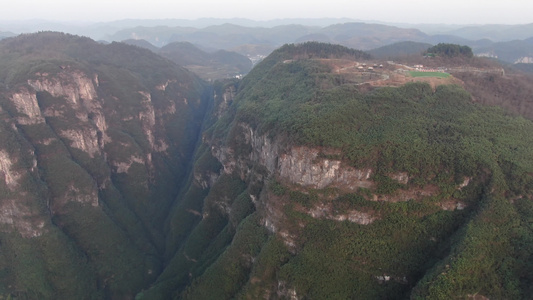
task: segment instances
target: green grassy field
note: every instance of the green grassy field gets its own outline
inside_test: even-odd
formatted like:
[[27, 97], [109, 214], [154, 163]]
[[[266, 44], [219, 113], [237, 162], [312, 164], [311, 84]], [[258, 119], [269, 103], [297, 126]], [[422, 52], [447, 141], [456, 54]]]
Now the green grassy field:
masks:
[[433, 77], [446, 78], [450, 76], [450, 74], [441, 72], [425, 72], [415, 71], [411, 71], [409, 72], [412, 77]]

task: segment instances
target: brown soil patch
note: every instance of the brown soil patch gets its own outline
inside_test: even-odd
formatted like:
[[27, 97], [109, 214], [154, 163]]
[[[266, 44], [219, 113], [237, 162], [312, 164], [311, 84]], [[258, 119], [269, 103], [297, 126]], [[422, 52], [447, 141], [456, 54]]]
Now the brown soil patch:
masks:
[[447, 78], [431, 77], [412, 77], [408, 72], [410, 68], [397, 64], [390, 64], [385, 61], [356, 61], [345, 59], [318, 59], [316, 60], [331, 68], [331, 74], [338, 74], [344, 78], [343, 82], [359, 85], [368, 84], [374, 87], [380, 87], [391, 86], [395, 87], [403, 85], [410, 82], [426, 82], [434, 89], [440, 85], [456, 84], [464, 86], [463, 82], [453, 76]]

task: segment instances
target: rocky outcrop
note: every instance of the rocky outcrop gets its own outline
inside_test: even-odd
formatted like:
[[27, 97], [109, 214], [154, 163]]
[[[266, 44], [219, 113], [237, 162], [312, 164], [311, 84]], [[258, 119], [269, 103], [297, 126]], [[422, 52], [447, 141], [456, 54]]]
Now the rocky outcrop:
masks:
[[58, 132], [60, 136], [71, 141], [70, 146], [85, 152], [93, 159], [95, 154], [100, 153], [101, 148], [98, 142], [98, 138], [97, 131], [92, 128], [85, 128], [87, 129], [73, 130], [75, 129]]
[[13, 163], [9, 155], [6, 151], [2, 150], [0, 150], [0, 176], [3, 176], [3, 180], [6, 185], [8, 188], [13, 189], [17, 187], [19, 178], [20, 178], [20, 175], [15, 172], [12, 168]]
[[287, 287], [287, 283], [283, 281], [278, 281], [278, 285], [276, 295], [277, 295], [279, 299], [283, 299], [298, 300], [300, 299], [295, 288], [291, 288]]
[[[84, 125], [77, 129], [62, 130], [58, 135], [68, 140], [71, 147], [84, 151], [92, 158], [97, 153], [102, 152], [105, 144], [112, 141], [108, 133], [109, 125], [105, 115], [109, 113], [104, 112], [104, 99], [98, 96], [97, 87], [99, 86], [98, 75], [91, 76], [68, 66], [59, 73], [53, 76], [47, 73], [35, 73], [36, 79], [27, 80], [29, 88], [21, 88], [18, 92], [11, 95], [11, 99], [20, 115], [17, 119], [17, 124], [26, 125], [45, 123], [45, 117], [64, 117], [66, 112], [73, 110], [76, 117]], [[161, 112], [156, 112], [153, 105], [150, 92], [146, 91], [138, 91], [142, 98], [140, 108], [136, 116], [129, 116], [124, 120], [139, 120], [151, 151], [156, 152], [164, 152], [168, 150], [169, 146], [168, 142], [163, 139], [156, 139], [156, 114], [176, 113], [176, 103], [170, 102], [170, 108]], [[56, 98], [63, 98], [67, 100], [65, 104], [46, 107], [42, 110], [38, 105], [37, 92], [45, 92]], [[165, 90], [168, 85], [177, 82], [169, 79], [167, 82], [154, 88]]]
[[408, 183], [409, 179], [409, 177], [408, 173], [404, 172], [398, 172], [400, 173], [391, 174], [389, 175], [392, 179], [397, 181], [399, 183], [404, 184], [404, 185]]
[[47, 73], [40, 73], [34, 74], [39, 78], [35, 80], [28, 80], [28, 84], [37, 91], [45, 91], [56, 97], [65, 97], [72, 104], [77, 105], [81, 105], [80, 100], [91, 101], [98, 97], [92, 80], [84, 73], [78, 70], [68, 68], [56, 75], [52, 76]]
[[444, 210], [447, 211], [462, 210], [466, 208], [467, 207], [466, 204], [461, 201], [455, 200], [456, 199], [452, 199], [450, 200], [444, 201], [440, 203], [440, 207]]
[[362, 225], [367, 225], [373, 223], [377, 218], [369, 213], [361, 212], [353, 209], [343, 212], [337, 212], [332, 209], [331, 203], [321, 203], [308, 210], [303, 210], [314, 218], [334, 220], [337, 221], [347, 221], [355, 223]]
[[224, 90], [221, 95], [217, 95], [216, 91], [213, 97], [219, 101], [218, 105], [214, 114], [217, 118], [220, 118], [223, 114], [226, 111], [233, 101], [236, 95], [236, 87], [233, 85], [228, 85]]
[[[181, 187], [187, 183], [190, 161], [194, 151], [208, 103], [207, 86], [191, 73], [150, 52], [118, 43], [103, 45], [87, 39], [58, 33], [49, 32], [25, 35], [1, 43], [0, 56], [15, 67], [1, 67], [0, 115], [0, 236], [4, 269], [10, 273], [0, 280], [0, 298], [8, 297], [50, 299], [106, 298], [115, 299], [132, 299], [142, 289], [154, 282], [172, 253], [163, 259], [167, 230], [166, 223]], [[201, 208], [193, 207], [186, 214], [202, 215]]]
[[294, 184], [317, 189], [322, 189], [326, 187], [334, 187], [354, 191], [361, 187], [368, 188], [372, 187], [373, 183], [370, 179], [372, 173], [372, 169], [356, 169], [350, 166], [345, 165], [339, 160], [333, 160], [319, 157], [320, 150], [306, 147], [293, 147], [289, 152], [280, 156], [279, 161], [279, 174], [280, 178], [285, 179]]
[[14, 227], [21, 236], [25, 238], [32, 238], [41, 236], [46, 230], [45, 223], [45, 219], [37, 214], [24, 204], [21, 198], [17, 199], [10, 198], [12, 199], [3, 199], [0, 205], [0, 224], [8, 225], [10, 227]]
[[12, 94], [11, 99], [15, 106], [18, 112], [21, 116], [17, 118], [17, 123], [24, 125], [28, 125], [35, 124], [44, 123], [44, 119], [42, 115], [37, 101], [36, 94], [30, 92], [27, 88], [22, 88], [19, 92]]
[[[283, 186], [300, 190], [334, 188], [340, 192], [354, 192], [361, 188], [372, 188], [375, 184], [371, 181], [372, 169], [357, 169], [344, 163], [340, 160], [328, 158], [340, 154], [339, 150], [331, 149], [313, 148], [301, 146], [292, 146], [282, 135], [273, 139], [267, 134], [259, 134], [247, 124], [241, 123], [235, 126], [233, 146], [211, 144], [211, 154], [223, 165], [222, 173], [237, 175], [244, 181], [248, 180], [252, 177], [257, 178], [264, 183], [270, 178], [281, 182]], [[256, 206], [263, 216], [262, 223], [270, 232], [277, 234], [292, 253], [297, 253], [299, 246], [299, 229], [286, 225], [288, 219], [283, 208], [286, 206], [287, 196], [277, 196], [271, 193], [264, 193], [260, 195], [250, 195]], [[369, 212], [361, 211], [354, 209], [340, 212], [334, 211], [332, 204], [328, 199], [324, 198], [315, 203], [313, 207], [309, 208], [298, 206], [294, 209], [318, 219], [327, 219], [341, 222], [345, 221], [364, 225], [368, 225], [375, 221], [378, 217]], [[208, 186], [207, 180], [201, 176], [196, 176], [197, 182], [203, 182], [203, 186]], [[265, 170], [264, 174], [257, 170]]]
[[145, 164], [145, 162], [144, 158], [135, 156], [131, 156], [127, 162], [113, 162], [113, 166], [116, 168], [115, 171], [117, 173], [128, 173], [129, 168], [131, 167], [133, 163]]
[[533, 57], [523, 56], [525, 57], [518, 58], [514, 63], [516, 64], [521, 63], [528, 64], [532, 64], [533, 62]]
[[[38, 154], [31, 155], [34, 162], [33, 170], [44, 167], [38, 165], [46, 162], [56, 154], [63, 159], [75, 160], [82, 158], [84, 162], [72, 167], [75, 171], [66, 166], [59, 168], [73, 172], [72, 176], [77, 176], [76, 172], [85, 173], [71, 182], [65, 182], [66, 187], [62, 187], [51, 195], [47, 195], [52, 213], [63, 213], [65, 205], [74, 202], [97, 207], [100, 201], [99, 191], [113, 184], [109, 173], [123, 174], [127, 176], [133, 164], [142, 164], [150, 174], [143, 174], [152, 179], [152, 174], [156, 171], [152, 158], [154, 153], [165, 155], [176, 141], [166, 139], [164, 115], [176, 114], [178, 102], [182, 101], [180, 93], [163, 98], [158, 94], [160, 106], [156, 109], [149, 89], [129, 92], [133, 97], [131, 101], [138, 100], [137, 104], [122, 111], [117, 111], [117, 103], [125, 101], [107, 90], [100, 90], [100, 80], [97, 73], [91, 74], [69, 65], [63, 65], [58, 73], [54, 74], [39, 72], [30, 75], [28, 80], [14, 91], [8, 91], [8, 98], [14, 109], [13, 127], [16, 131], [16, 124], [24, 126], [35, 126], [40, 125], [45, 135], [30, 135], [31, 141], [40, 147], [52, 148], [62, 144], [67, 146], [67, 152], [47, 154], [45, 158], [38, 159]], [[3, 180], [8, 188], [14, 191], [18, 187], [21, 176], [14, 168], [14, 158], [6, 151], [0, 151], [0, 180]], [[154, 92], [165, 92], [170, 84], [174, 91], [180, 87], [176, 79], [168, 79], [163, 84], [153, 87]], [[141, 129], [145, 139], [141, 136], [133, 136], [128, 132], [130, 124]], [[125, 134], [116, 141], [112, 139], [117, 130], [124, 130]], [[26, 211], [20, 207], [11, 206], [14, 213]], [[122, 120], [126, 120], [129, 124], [124, 126]], [[80, 151], [87, 154], [87, 158], [80, 154]], [[142, 189], [150, 189], [144, 183]], [[6, 219], [5, 224], [14, 223]], [[108, 131], [111, 126], [115, 133]], [[105, 84], [110, 84], [107, 76]], [[164, 109], [165, 105], [171, 109]], [[114, 116], [121, 116], [120, 120]]]
[[178, 81], [175, 80], [168, 80], [164, 83], [156, 86], [156, 89], [162, 91], [166, 91], [167, 88], [170, 83], [174, 83]]
[[98, 190], [95, 184], [93, 184], [88, 191], [83, 191], [79, 188], [74, 185], [70, 185], [68, 189], [62, 198], [66, 202], [72, 201], [82, 203], [88, 204], [94, 207], [98, 207]]
[[154, 107], [153, 106], [151, 96], [148, 92], [142, 91], [137, 92], [142, 95], [143, 98], [141, 102], [143, 108], [139, 112], [138, 117], [141, 123], [143, 131], [152, 149], [156, 148], [155, 144], [154, 129], [156, 123]]
[[239, 129], [242, 134], [243, 143], [240, 147], [248, 146], [251, 150], [247, 156], [235, 155], [235, 150], [229, 147], [218, 147], [212, 146], [212, 153], [224, 165], [224, 172], [229, 174], [237, 171], [244, 179], [250, 171], [250, 162], [264, 166], [271, 176], [278, 177], [287, 183], [315, 189], [322, 189], [326, 187], [334, 187], [354, 191], [361, 187], [368, 188], [372, 187], [374, 183], [370, 180], [372, 169], [357, 169], [346, 165], [339, 160], [334, 160], [319, 156], [324, 152], [335, 152], [335, 150], [294, 146], [290, 146], [280, 138], [273, 140], [266, 134], [260, 135], [247, 124], [239, 124]]
[[374, 194], [370, 200], [374, 201], [395, 202], [403, 202], [411, 200], [419, 200], [423, 198], [437, 195], [440, 191], [438, 187], [430, 184], [423, 187], [411, 187], [407, 189], [400, 189], [391, 194], [379, 194], [381, 195]]
[[[103, 148], [105, 143], [111, 141], [107, 133], [108, 127], [103, 110], [103, 100], [98, 98], [95, 85], [98, 86], [98, 75], [92, 76], [94, 80], [84, 73], [78, 70], [68, 67], [65, 69], [58, 74], [52, 75], [45, 73], [35, 73], [36, 79], [27, 81], [29, 88], [21, 88], [19, 92], [12, 94], [11, 100], [15, 105], [18, 111], [22, 116], [17, 118], [17, 123], [23, 125], [28, 125], [44, 123], [46, 117], [63, 117], [66, 109], [73, 110], [78, 120], [88, 125], [84, 130], [67, 130], [60, 133], [61, 136], [71, 141], [71, 146], [86, 152], [92, 157]], [[47, 107], [42, 110], [39, 106], [37, 99], [37, 92], [45, 92], [56, 98], [63, 98], [67, 100], [66, 105], [60, 105]], [[100, 138], [96, 137], [101, 134]]]

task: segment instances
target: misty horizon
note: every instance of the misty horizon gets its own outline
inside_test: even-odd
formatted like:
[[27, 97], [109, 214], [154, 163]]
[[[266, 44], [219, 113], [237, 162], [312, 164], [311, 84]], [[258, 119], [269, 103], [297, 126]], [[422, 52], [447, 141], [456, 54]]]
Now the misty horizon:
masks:
[[193, 2], [173, 2], [164, 0], [144, 1], [116, 1], [110, 2], [98, 0], [90, 1], [79, 1], [74, 4], [63, 0], [54, 0], [43, 2], [37, 2], [33, 0], [23, 0], [4, 4], [0, 13], [0, 20], [6, 21], [29, 20], [51, 20], [55, 22], [80, 22], [84, 23], [113, 22], [123, 20], [150, 20], [171, 19], [194, 20], [206, 18], [232, 19], [236, 18], [263, 21], [270, 21], [278, 19], [297, 19], [342, 18], [346, 19], [409, 24], [457, 24], [461, 25], [504, 24], [510, 25], [527, 24], [533, 22], [529, 12], [533, 9], [533, 4], [518, 0], [501, 1], [497, 0], [479, 1], [480, 0], [468, 1], [452, 0], [444, 2], [425, 3], [417, 0], [394, 1], [390, 0], [378, 0], [370, 2], [354, 2], [343, 0], [331, 0], [326, 3], [321, 2], [287, 1], [276, 0], [268, 1], [252, 1], [230, 0], [222, 2], [207, 0], [201, 0]]

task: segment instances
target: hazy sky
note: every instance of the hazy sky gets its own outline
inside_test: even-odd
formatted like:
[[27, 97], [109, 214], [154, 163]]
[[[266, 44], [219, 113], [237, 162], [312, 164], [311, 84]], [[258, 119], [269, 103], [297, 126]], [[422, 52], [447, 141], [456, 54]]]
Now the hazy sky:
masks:
[[388, 22], [422, 23], [473, 24], [499, 23], [512, 24], [533, 23], [533, 0], [442, 0], [438, 1], [418, 0], [367, 0], [363, 1], [333, 0], [324, 1], [302, 0], [194, 0], [84, 0], [12, 0], [0, 5], [0, 20], [20, 20], [37, 19], [71, 21], [109, 21], [129, 18], [142, 19], [159, 19], [163, 18], [194, 19], [205, 17], [228, 18], [238, 17], [259, 20], [266, 20], [282, 18], [303, 18], [342, 17], [365, 20], [376, 20]]

